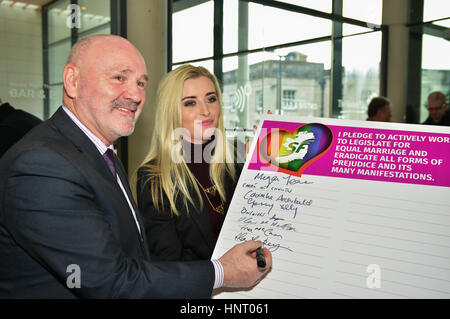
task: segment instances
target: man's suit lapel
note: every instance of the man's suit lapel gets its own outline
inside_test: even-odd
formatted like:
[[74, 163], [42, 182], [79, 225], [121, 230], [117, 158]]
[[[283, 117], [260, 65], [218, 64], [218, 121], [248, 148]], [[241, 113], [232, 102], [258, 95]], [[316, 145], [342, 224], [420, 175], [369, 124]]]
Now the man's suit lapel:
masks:
[[[134, 200], [132, 195], [131, 188], [128, 181], [127, 175], [123, 166], [119, 159], [115, 156], [117, 171], [117, 173], [123, 185], [129, 199], [136, 213], [138, 208], [137, 208]], [[141, 223], [139, 220], [139, 225], [141, 228]]]
[[[109, 196], [113, 198], [123, 198], [122, 205], [123, 211], [132, 221], [132, 223], [141, 243], [144, 241], [142, 236], [140, 235], [131, 211], [124, 195], [119, 185], [111, 173], [106, 162], [96, 147], [86, 135], [70, 118], [61, 107], [55, 112], [50, 121], [51, 124], [77, 148], [84, 156], [84, 158], [88, 159], [97, 172], [106, 179], [110, 180], [115, 192]], [[138, 222], [142, 232], [144, 232], [142, 223], [139, 216], [138, 210], [134, 202], [133, 196], [132, 196], [127, 178], [122, 165], [116, 156], [116, 162], [117, 172], [137, 216]], [[147, 253], [148, 249], [142, 249]]]
[[112, 179], [114, 179], [105, 161], [100, 153], [92, 142], [70, 118], [62, 108], [61, 106], [54, 114], [50, 120], [51, 125], [55, 126], [57, 130], [81, 152], [82, 152], [100, 174], [104, 176], [108, 176]]
[[[127, 175], [123, 166], [119, 159], [115, 156], [116, 161], [117, 173], [120, 179], [130, 201], [136, 215], [136, 218], [138, 222], [140, 230], [140, 242], [146, 252], [148, 251], [147, 241], [146, 239], [145, 230], [139, 210], [134, 200], [128, 180]], [[129, 214], [132, 214], [131, 210]]]

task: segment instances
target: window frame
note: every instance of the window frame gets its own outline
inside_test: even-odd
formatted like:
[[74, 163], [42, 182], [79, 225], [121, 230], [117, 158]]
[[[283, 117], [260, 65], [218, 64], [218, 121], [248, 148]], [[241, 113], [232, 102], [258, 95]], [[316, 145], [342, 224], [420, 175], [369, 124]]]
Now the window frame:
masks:
[[[249, 3], [253, 3], [289, 11], [326, 19], [331, 20], [333, 25], [330, 36], [321, 37], [294, 42], [248, 50], [239, 50], [235, 52], [224, 54], [223, 49], [223, 14], [224, 0], [212, 0], [214, 3], [214, 40], [213, 38], [214, 54], [212, 57], [206, 57], [182, 61], [173, 64], [171, 56], [172, 34], [171, 20], [169, 20], [168, 29], [168, 56], [167, 71], [172, 70], [174, 66], [190, 63], [200, 62], [213, 59], [214, 63], [214, 68], [213, 72], [216, 76], [223, 90], [223, 75], [222, 60], [228, 57], [251, 54], [252, 53], [268, 51], [299, 45], [328, 41], [332, 41], [331, 74], [330, 80], [331, 114], [322, 114], [326, 117], [337, 117], [340, 113], [340, 103], [338, 102], [342, 97], [342, 74], [343, 70], [342, 63], [342, 38], [349, 37], [357, 34], [343, 36], [342, 31], [343, 22], [349, 24], [371, 29], [372, 30], [363, 33], [381, 32], [381, 57], [379, 75], [379, 95], [387, 96], [387, 63], [388, 27], [383, 25], [378, 25], [342, 16], [343, 0], [333, 0], [332, 4], [332, 12], [328, 13], [288, 3], [270, 0], [241, 0]], [[174, 3], [179, 4], [186, 0], [168, 0], [169, 4], [168, 17], [172, 17]], [[196, 5], [210, 0], [196, 0], [191, 3]]]

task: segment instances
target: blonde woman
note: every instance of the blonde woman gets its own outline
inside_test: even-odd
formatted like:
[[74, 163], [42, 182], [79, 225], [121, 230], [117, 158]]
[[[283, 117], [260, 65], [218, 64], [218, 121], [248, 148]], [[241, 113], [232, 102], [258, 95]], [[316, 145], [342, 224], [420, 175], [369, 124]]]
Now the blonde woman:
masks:
[[224, 130], [220, 89], [216, 77], [205, 68], [188, 65], [183, 65], [168, 73], [162, 80], [158, 89], [155, 123], [150, 151], [137, 173], [137, 202], [144, 221], [149, 247], [153, 257], [159, 260], [189, 260], [210, 259], [242, 167], [245, 145], [236, 146], [227, 142]]

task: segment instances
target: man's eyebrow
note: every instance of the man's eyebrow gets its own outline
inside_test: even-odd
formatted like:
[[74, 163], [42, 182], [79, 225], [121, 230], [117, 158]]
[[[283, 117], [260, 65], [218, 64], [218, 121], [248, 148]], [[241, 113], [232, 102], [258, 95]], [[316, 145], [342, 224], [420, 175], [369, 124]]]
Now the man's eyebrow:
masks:
[[[132, 73], [134, 72], [130, 69], [115, 69], [117, 70], [113, 70], [118, 72], [120, 73], [127, 74]], [[148, 82], [148, 76], [149, 75], [145, 74], [141, 76], [141, 78]]]
[[118, 68], [113, 71], [116, 71], [122, 73], [132, 73], [132, 70], [130, 69], [126, 69]]

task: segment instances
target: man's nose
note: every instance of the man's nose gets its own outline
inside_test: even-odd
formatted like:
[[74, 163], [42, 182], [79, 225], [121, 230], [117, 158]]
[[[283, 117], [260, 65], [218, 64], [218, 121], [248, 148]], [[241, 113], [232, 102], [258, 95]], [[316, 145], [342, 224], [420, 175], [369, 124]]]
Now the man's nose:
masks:
[[131, 84], [127, 85], [125, 92], [124, 97], [131, 100], [135, 102], [140, 102], [145, 94], [145, 91], [141, 88], [135, 83], [129, 83]]

